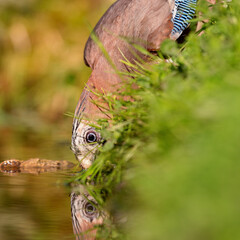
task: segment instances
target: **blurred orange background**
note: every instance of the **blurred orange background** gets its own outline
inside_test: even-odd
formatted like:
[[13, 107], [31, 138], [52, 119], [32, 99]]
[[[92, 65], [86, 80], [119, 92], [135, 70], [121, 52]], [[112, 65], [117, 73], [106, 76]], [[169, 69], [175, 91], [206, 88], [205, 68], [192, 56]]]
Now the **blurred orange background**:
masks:
[[[71, 134], [71, 117], [66, 117], [65, 113], [73, 113], [83, 87], [90, 74], [90, 69], [83, 64], [83, 49], [91, 30], [105, 11], [114, 0], [74, 0], [70, 1], [64, 0], [23, 0], [19, 1], [7, 0], [0, 0], [0, 126], [0, 161], [11, 158], [45, 157], [58, 158], [63, 154], [56, 155], [56, 151], [59, 152], [59, 145], [55, 146], [57, 142], [70, 144]], [[70, 148], [66, 147], [68, 153]]]

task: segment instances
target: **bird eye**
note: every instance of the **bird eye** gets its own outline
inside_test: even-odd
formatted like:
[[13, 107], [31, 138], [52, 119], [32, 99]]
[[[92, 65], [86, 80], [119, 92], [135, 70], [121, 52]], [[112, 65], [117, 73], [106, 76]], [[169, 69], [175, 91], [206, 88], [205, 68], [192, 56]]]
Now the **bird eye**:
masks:
[[96, 209], [92, 204], [88, 203], [86, 206], [85, 210], [87, 214], [93, 214], [96, 210]]
[[82, 208], [84, 216], [88, 217], [89, 218], [97, 218], [99, 214], [96, 208], [93, 204], [88, 201], [85, 201], [83, 205], [83, 208]]
[[88, 133], [87, 131], [86, 138], [87, 143], [92, 143], [97, 142], [98, 139], [97, 136], [96, 132], [92, 131], [89, 131]]

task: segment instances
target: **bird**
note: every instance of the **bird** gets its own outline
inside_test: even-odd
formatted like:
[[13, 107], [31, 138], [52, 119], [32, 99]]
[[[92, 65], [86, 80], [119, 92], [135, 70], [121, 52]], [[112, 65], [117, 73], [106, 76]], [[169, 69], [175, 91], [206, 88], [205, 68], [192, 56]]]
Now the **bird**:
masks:
[[[95, 101], [104, 104], [99, 96], [94, 92], [99, 92], [103, 93], [116, 91], [123, 80], [116, 71], [127, 72], [131, 72], [131, 69], [122, 60], [126, 59], [133, 64], [139, 57], [146, 62], [148, 59], [134, 48], [133, 44], [138, 45], [150, 52], [155, 52], [159, 51], [163, 41], [167, 39], [177, 40], [188, 26], [190, 20], [194, 17], [197, 1], [198, 0], [116, 0], [109, 8], [99, 20], [88, 39], [84, 51], [84, 60], [86, 65], [93, 70], [80, 97], [75, 111], [72, 128], [72, 135], [71, 148], [80, 164], [85, 169], [89, 168], [92, 164], [95, 158], [98, 147], [101, 142], [101, 136], [97, 129], [93, 127], [91, 123], [95, 123], [97, 119], [102, 118], [111, 119], [99, 105], [94, 104]], [[111, 61], [107, 58], [102, 49], [106, 51]], [[94, 39], [98, 39], [99, 45]]]

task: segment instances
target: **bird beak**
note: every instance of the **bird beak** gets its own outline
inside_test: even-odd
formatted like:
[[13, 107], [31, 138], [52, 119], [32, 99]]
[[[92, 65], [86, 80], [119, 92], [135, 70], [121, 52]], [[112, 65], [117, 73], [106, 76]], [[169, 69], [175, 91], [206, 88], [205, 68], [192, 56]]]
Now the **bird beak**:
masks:
[[95, 155], [93, 153], [89, 152], [87, 156], [79, 155], [76, 156], [77, 160], [79, 161], [82, 168], [84, 169], [88, 169], [92, 164], [95, 158]]

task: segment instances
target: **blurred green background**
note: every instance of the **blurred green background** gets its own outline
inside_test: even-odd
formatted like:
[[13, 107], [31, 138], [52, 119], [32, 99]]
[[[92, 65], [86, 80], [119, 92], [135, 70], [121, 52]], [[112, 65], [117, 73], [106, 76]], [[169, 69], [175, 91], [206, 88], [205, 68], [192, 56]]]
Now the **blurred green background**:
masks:
[[83, 60], [83, 49], [91, 30], [113, 0], [89, 0], [85, 1], [49, 0], [23, 0], [19, 1], [7, 0], [0, 0], [0, 136], [0, 161], [11, 158], [20, 158], [25, 159], [31, 157], [56, 158], [71, 158], [69, 149], [71, 134], [71, 117], [65, 117], [65, 113], [69, 112], [73, 113], [85, 82], [90, 74], [90, 69], [85, 66]]

